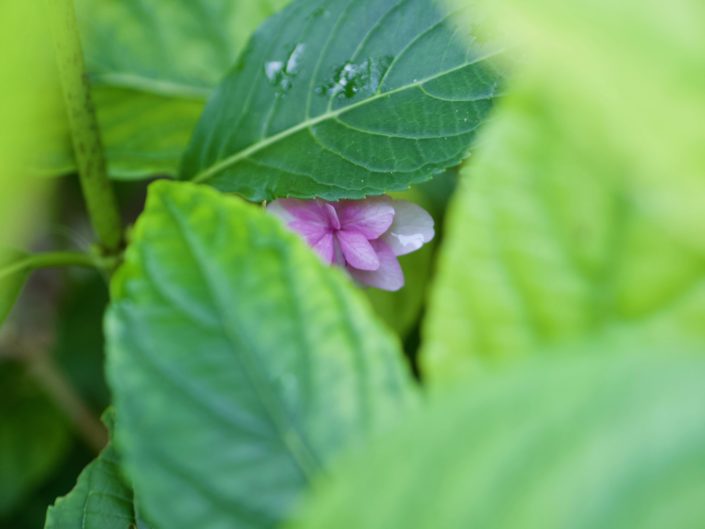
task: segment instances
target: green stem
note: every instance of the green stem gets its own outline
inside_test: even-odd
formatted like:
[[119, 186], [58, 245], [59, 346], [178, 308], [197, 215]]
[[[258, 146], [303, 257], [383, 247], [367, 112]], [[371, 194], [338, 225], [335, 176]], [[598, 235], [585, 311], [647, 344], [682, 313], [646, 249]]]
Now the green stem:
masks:
[[45, 0], [52, 28], [57, 62], [71, 133], [81, 185], [91, 223], [104, 252], [112, 256], [118, 253], [122, 244], [122, 229], [120, 215], [112, 184], [107, 175], [107, 167], [86, 73], [74, 7], [73, 0]]
[[0, 280], [15, 273], [35, 270], [41, 268], [45, 268], [71, 266], [76, 266], [103, 269], [110, 269], [111, 265], [109, 262], [105, 263], [91, 255], [77, 252], [49, 252], [43, 253], [28, 255], [14, 261], [0, 268]]

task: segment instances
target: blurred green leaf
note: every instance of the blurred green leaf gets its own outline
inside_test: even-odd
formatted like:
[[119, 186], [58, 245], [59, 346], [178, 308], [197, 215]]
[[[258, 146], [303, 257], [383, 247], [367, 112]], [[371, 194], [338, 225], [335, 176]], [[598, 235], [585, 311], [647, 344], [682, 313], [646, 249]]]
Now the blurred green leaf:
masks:
[[[511, 93], [497, 113], [475, 157], [465, 165], [463, 185], [451, 210], [447, 238], [425, 328], [426, 345], [421, 359], [430, 378], [456, 377], [457, 373], [496, 361], [526, 355], [545, 346], [590, 338], [599, 333], [618, 334], [633, 344], [705, 344], [705, 223], [702, 202], [705, 197], [705, 152], [692, 136], [701, 137], [684, 111], [683, 102], [705, 124], [705, 90], [693, 92], [698, 75], [690, 51], [677, 46], [681, 37], [701, 39], [702, 35], [679, 33], [679, 22], [702, 9], [691, 2], [668, 4], [625, 2], [616, 7], [603, 1], [572, 0], [560, 5], [549, 0], [528, 4], [506, 0], [487, 6], [489, 12], [499, 11], [498, 25], [522, 44], [528, 56], [516, 72]], [[661, 46], [673, 55], [668, 67], [652, 70], [654, 46]], [[672, 87], [668, 97], [656, 98], [655, 91]], [[642, 81], [649, 70], [649, 83]]]
[[621, 333], [643, 343], [669, 343], [694, 340], [705, 344], [705, 328], [699, 323], [705, 319], [705, 260], [673, 237], [640, 208], [638, 198], [621, 180], [626, 167], [610, 158], [595, 156], [587, 127], [565, 129], [566, 114], [533, 90], [507, 100], [484, 140], [482, 152], [465, 168], [461, 188], [453, 206], [425, 330], [424, 364], [429, 376], [443, 378], [480, 363], [523, 356], [543, 346], [580, 339], [598, 333]]
[[435, 395], [428, 408], [395, 432], [348, 459], [326, 478], [320, 480], [293, 527], [311, 529], [446, 529], [465, 528], [500, 529], [662, 529], [666, 527], [698, 529], [705, 518], [705, 449], [705, 358], [683, 357], [671, 350], [665, 356], [635, 355], [576, 355], [566, 360], [546, 359], [489, 377], [480, 377], [447, 395]]
[[46, 30], [40, 23], [42, 8], [38, 2], [0, 2], [0, 49], [2, 53], [0, 64], [0, 224], [0, 262], [4, 261], [6, 248], [20, 246], [40, 217], [35, 208], [39, 203], [42, 190], [38, 182], [27, 174], [26, 166], [34, 153], [40, 149], [46, 139], [42, 118], [43, 114], [59, 108], [60, 100], [56, 93], [44, 91], [47, 75], [47, 64], [52, 59], [50, 46], [46, 44]]
[[[526, 72], [537, 77], [541, 93], [550, 95], [553, 106], [562, 119], [561, 132], [573, 131], [573, 138], [582, 127], [583, 143], [591, 146], [594, 161], [622, 165], [621, 177], [627, 192], [633, 194], [637, 207], [677, 241], [705, 256], [705, 210], [702, 206], [705, 193], [705, 70], [702, 65], [705, 54], [705, 4], [700, 0], [679, 0], [675, 2], [624, 0], [617, 3], [607, 0], [498, 0], [484, 2], [488, 14], [511, 40], [526, 51]], [[457, 0], [463, 6], [468, 0]]]
[[124, 263], [112, 282], [113, 301], [107, 320], [108, 372], [120, 421], [115, 438], [145, 513], [158, 526], [174, 529], [200, 527], [274, 527], [290, 510], [302, 490], [338, 451], [388, 424], [415, 402], [415, 392], [395, 340], [372, 318], [362, 298], [339, 271], [325, 267], [313, 252], [265, 211], [202, 186], [159, 182], [151, 186], [146, 210], [135, 227]]
[[2, 391], [0, 402], [0, 515], [8, 514], [23, 497], [44, 480], [64, 454], [68, 444], [69, 436], [68, 428], [64, 418], [33, 381], [22, 367], [5, 360], [0, 363], [0, 387]]
[[[93, 84], [93, 95], [112, 177], [126, 179], [143, 178], [157, 173], [174, 174], [184, 149], [208, 96], [223, 74], [232, 66], [252, 31], [265, 19], [284, 5], [287, 0], [162, 0], [146, 2], [139, 0], [77, 0], [77, 6], [88, 70]], [[70, 171], [73, 167], [68, 131], [61, 115], [55, 114], [48, 121], [53, 124], [54, 143], [39, 163], [41, 172]]]
[[210, 184], [222, 190], [236, 192], [254, 201], [280, 196], [319, 197], [328, 199], [355, 198], [406, 188], [460, 162], [498, 91], [499, 74], [487, 64], [487, 58], [499, 52], [491, 43], [477, 42], [468, 50], [462, 38], [475, 39], [471, 27], [461, 31], [448, 21], [449, 15], [433, 0], [362, 0], [352, 3], [342, 0], [299, 0], [262, 26], [209, 103], [184, 159], [182, 178]]
[[74, 488], [65, 496], [56, 500], [55, 504], [48, 509], [44, 529], [134, 529], [136, 525], [136, 516], [134, 508], [132, 491], [121, 475], [119, 457], [111, 442], [93, 462], [88, 465], [80, 475]]

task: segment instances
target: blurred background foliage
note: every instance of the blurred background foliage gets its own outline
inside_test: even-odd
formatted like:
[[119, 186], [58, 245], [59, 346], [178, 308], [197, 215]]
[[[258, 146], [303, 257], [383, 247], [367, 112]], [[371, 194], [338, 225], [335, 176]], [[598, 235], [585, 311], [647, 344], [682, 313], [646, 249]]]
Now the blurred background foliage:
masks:
[[[481, 373], [535, 356], [569, 356], [586, 349], [610, 354], [655, 349], [673, 354], [705, 347], [705, 68], [705, 4], [699, 1], [515, 0], [456, 2], [482, 10], [487, 32], [503, 34], [514, 57], [512, 86], [481, 138], [478, 153], [465, 164], [447, 223], [444, 208], [455, 187], [455, 171], [399, 196], [426, 205], [440, 227], [435, 245], [402, 260], [410, 286], [398, 293], [367, 292], [378, 314], [402, 338], [413, 361], [422, 335], [421, 375], [438, 388], [450, 380], [470, 388]], [[107, 296], [104, 279], [93, 272], [44, 271], [33, 275], [0, 335], [0, 527], [33, 528], [42, 526], [46, 506], [71, 488], [79, 471], [95, 456], [96, 420], [109, 400], [103, 376], [101, 319]], [[258, 24], [286, 2], [254, 0], [186, 0], [142, 1], [78, 0], [77, 5], [90, 77], [112, 177], [125, 181], [173, 174], [205, 101]], [[72, 174], [74, 166], [41, 2], [0, 2], [0, 223], [0, 248], [47, 249], [61, 244], [85, 249], [90, 239], [76, 183], [70, 178], [51, 180], [36, 175]], [[477, 399], [491, 401], [496, 416], [474, 410], [478, 424], [495, 424], [497, 436], [516, 420], [516, 406], [535, 391], [544, 396], [532, 411], [544, 409], [549, 440], [561, 439], [562, 430], [551, 430], [550, 413], [570, 413], [554, 400], [552, 391], [568, 394], [580, 405], [590, 398], [579, 386], [590, 379], [560, 367], [546, 370], [540, 362], [506, 398], [489, 382], [478, 383]], [[666, 409], [681, 397], [696, 403], [678, 416], [699, 419], [698, 365], [680, 393], [678, 380], [692, 369], [678, 365], [662, 380], [657, 373], [668, 369], [658, 362], [642, 369], [629, 362], [614, 367], [615, 377], [645, 376], [631, 394], [611, 378], [605, 384], [606, 395], [639, 395]], [[371, 455], [373, 461], [387, 462], [389, 446], [421, 447], [460, 422], [476, 399], [448, 397]], [[312, 501], [311, 518], [339, 528], [326, 516], [341, 516], [348, 524], [357, 519], [335, 502], [351, 505], [375, 499], [346, 490], [345, 480], [370, 480], [363, 465], [351, 464], [330, 493]], [[597, 416], [585, 438], [599, 446], [600, 429], [626, 420], [619, 446], [639, 446], [644, 430], [656, 434], [674, 422], [639, 415], [641, 407], [626, 406], [607, 418]], [[122, 183], [117, 187], [128, 222], [142, 207], [144, 183]], [[418, 467], [398, 465], [382, 483], [401, 493], [416, 479]], [[0, 276], [0, 307], [19, 291], [15, 275]], [[450, 495], [447, 517], [455, 521], [479, 512], [455, 511], [464, 498]], [[428, 310], [423, 308], [439, 245], [443, 247]], [[386, 529], [394, 528], [410, 512], [385, 512]], [[553, 495], [536, 495], [533, 514], [555, 503]], [[491, 474], [501, 459], [494, 450], [477, 479]], [[515, 447], [540, 446], [544, 437], [519, 438]], [[566, 481], [545, 481], [548, 493], [563, 490]], [[651, 459], [638, 452], [631, 460], [635, 468]], [[445, 491], [429, 480], [422, 494]], [[596, 377], [602, 367], [590, 364], [585, 369]], [[469, 425], [467, 438], [485, 433]], [[464, 493], [478, 485], [474, 482], [457, 486]], [[442, 470], [434, 458], [427, 468]]]
[[698, 1], [657, 2], [572, 0], [504, 1], [476, 3], [488, 19], [486, 30], [501, 33], [514, 57], [512, 86], [485, 130], [480, 149], [463, 169], [462, 187], [451, 209], [448, 233], [426, 329], [423, 362], [429, 378], [443, 380], [460, 372], [531, 355], [605, 334], [636, 349], [667, 344], [675, 349], [704, 346], [705, 286], [705, 207], [705, 95], [705, 31], [705, 7]]

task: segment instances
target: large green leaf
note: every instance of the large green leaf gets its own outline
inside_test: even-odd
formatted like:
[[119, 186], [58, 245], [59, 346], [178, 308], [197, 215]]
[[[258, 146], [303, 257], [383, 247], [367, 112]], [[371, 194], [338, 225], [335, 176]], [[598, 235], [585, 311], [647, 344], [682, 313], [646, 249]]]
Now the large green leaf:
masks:
[[65, 496], [58, 499], [47, 511], [45, 529], [134, 529], [137, 525], [132, 490], [125, 482], [121, 474], [119, 457], [111, 442], [101, 453], [80, 475], [75, 487]]
[[[681, 111], [682, 98], [688, 100], [694, 114], [705, 116], [705, 92], [691, 93], [691, 86], [680, 86], [671, 67], [656, 72], [647, 86], [634, 78], [633, 65], [651, 61], [653, 41], [673, 51], [672, 63], [682, 76], [694, 76], [696, 67], [673, 43], [678, 31], [662, 33], [663, 27], [646, 24], [644, 20], [655, 23], [654, 4], [646, 11], [640, 2], [630, 2], [632, 11], [621, 12], [620, 31], [611, 33], [615, 13], [604, 11], [604, 21], [581, 25], [571, 15], [573, 9], [593, 21], [592, 9], [611, 9], [607, 3], [570, 0], [571, 11], [556, 3], [553, 10], [543, 5], [530, 12], [537, 21], [531, 30], [524, 25], [525, 3], [502, 0], [504, 32], [522, 36], [528, 53], [515, 81], [512, 94], [502, 103], [475, 158], [463, 168], [464, 183], [450, 214], [448, 231], [425, 331], [424, 365], [430, 377], [442, 378], [491, 361], [529, 354], [547, 345], [584, 339], [601, 333], [618, 334], [634, 344], [705, 342], [705, 231], [700, 202], [705, 194], [705, 164], [700, 147], [692, 143], [692, 127]], [[658, 105], [642, 97], [641, 89], [650, 94], [653, 84], [676, 87], [674, 94]], [[545, 46], [546, 33], [555, 32], [555, 43], [593, 36], [581, 46]], [[593, 43], [622, 41], [616, 52], [593, 57]], [[580, 27], [565, 35], [566, 22], [542, 26], [561, 15]], [[585, 77], [610, 80], [604, 88], [576, 81]], [[665, 113], [664, 128], [643, 122]], [[627, 94], [615, 108], [612, 93]], [[582, 51], [573, 57], [558, 51], [565, 49]], [[675, 10], [682, 14], [686, 1]], [[669, 169], [664, 159], [674, 161]]]
[[[216, 84], [235, 61], [251, 33], [263, 20], [285, 4], [287, 0], [127, 0], [118, 2], [113, 0], [77, 0], [77, 6], [88, 70], [93, 84], [93, 94], [108, 158], [110, 175], [120, 178], [140, 178], [156, 173], [174, 174], [182, 154], [207, 98]], [[54, 127], [54, 143], [38, 164], [43, 171], [69, 171], [74, 167], [64, 119], [59, 115], [47, 121]]]
[[642, 343], [669, 343], [695, 340], [705, 344], [705, 330], [699, 322], [705, 320], [705, 261], [642, 211], [635, 193], [626, 187], [621, 176], [626, 167], [608, 158], [595, 157], [589, 133], [594, 131], [586, 126], [569, 130], [564, 128], [565, 113], [535, 92], [513, 95], [499, 114], [477, 158], [465, 168], [463, 184], [453, 206], [425, 330], [424, 365], [429, 376], [445, 378], [476, 364], [517, 357], [547, 345], [581, 339], [599, 333], [620, 333]]
[[353, 198], [406, 188], [462, 160], [477, 128], [487, 114], [498, 89], [498, 75], [485, 60], [498, 51], [493, 45], [477, 41], [468, 49], [465, 38], [474, 38], [470, 29], [461, 31], [449, 22], [449, 15], [433, 0], [299, 0], [265, 23], [256, 33], [245, 51], [207, 106], [185, 158], [181, 177], [239, 193], [255, 201], [279, 196]]
[[700, 528], [705, 518], [705, 358], [680, 356], [671, 350], [668, 355], [655, 358], [645, 355], [575, 357], [558, 361], [546, 358], [534, 365], [473, 382], [458, 390], [432, 400], [428, 408], [396, 432], [346, 461], [327, 479], [322, 479], [294, 527], [309, 529], [447, 529], [470, 528], [495, 529], [625, 529]]
[[0, 401], [0, 515], [7, 514], [24, 495], [42, 482], [53, 469], [65, 452], [69, 438], [69, 431], [65, 420], [59, 411], [30, 377], [22, 366], [16, 365], [6, 360], [0, 360], [0, 386], [2, 394]]
[[[705, 3], [699, 0], [681, 0], [674, 2], [623, 0], [617, 4], [608, 0], [482, 0], [488, 15], [526, 54], [525, 70], [539, 78], [540, 91], [549, 94], [565, 121], [561, 128], [589, 126], [596, 134], [582, 138], [586, 145], [592, 140], [593, 160], [624, 164], [622, 176], [627, 190], [634, 194], [640, 208], [677, 239], [705, 256], [705, 209], [702, 204], [705, 193], [705, 126], [705, 79], [701, 60], [705, 53]], [[469, 0], [457, 0], [461, 6]]]
[[300, 492], [340, 449], [386, 425], [414, 402], [414, 392], [397, 344], [373, 318], [360, 296], [339, 271], [325, 267], [310, 249], [263, 210], [200, 185], [159, 182], [151, 186], [146, 211], [136, 225], [124, 262], [112, 285], [113, 301], [107, 320], [108, 372], [120, 421], [115, 435], [127, 470], [149, 519], [159, 527], [180, 528], [273, 527], [291, 508]]

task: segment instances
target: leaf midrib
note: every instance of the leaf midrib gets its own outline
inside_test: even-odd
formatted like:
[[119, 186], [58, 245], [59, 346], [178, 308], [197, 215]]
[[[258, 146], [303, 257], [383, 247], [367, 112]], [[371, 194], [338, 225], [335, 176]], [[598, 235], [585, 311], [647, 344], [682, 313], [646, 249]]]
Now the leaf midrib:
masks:
[[347, 112], [363, 106], [372, 102], [422, 85], [488, 59], [500, 53], [501, 50], [494, 50], [463, 64], [385, 92], [379, 92], [365, 99], [341, 108], [323, 113], [318, 116], [307, 119], [279, 133], [259, 141], [236, 153], [217, 162], [194, 176], [191, 180], [196, 183], [201, 183], [211, 178], [220, 172], [261, 150], [266, 148], [300, 131], [314, 126], [329, 119], [333, 119]]
[[[282, 423], [291, 418], [277, 396], [271, 397], [270, 393], [264, 388], [256, 368], [252, 366], [246, 355], [241, 355], [241, 363], [256, 395], [270, 419], [281, 441], [306, 480], [310, 483], [319, 470], [315, 455], [315, 451], [308, 443], [292, 419], [289, 427]], [[203, 279], [212, 302], [221, 316], [225, 311], [221, 305], [210, 281], [208, 271], [201, 254], [195, 247], [189, 231], [183, 219], [167, 197], [162, 197], [162, 203], [169, 216], [174, 220], [182, 239], [193, 259], [200, 274]], [[221, 318], [219, 324], [228, 342], [236, 349], [236, 340], [227, 324]]]

